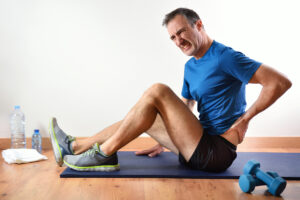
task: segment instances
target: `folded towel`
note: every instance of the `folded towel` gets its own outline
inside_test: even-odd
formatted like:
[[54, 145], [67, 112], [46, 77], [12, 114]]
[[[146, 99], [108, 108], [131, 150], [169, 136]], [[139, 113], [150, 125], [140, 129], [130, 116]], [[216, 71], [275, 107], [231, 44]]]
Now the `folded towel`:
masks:
[[37, 150], [33, 149], [8, 149], [2, 151], [2, 156], [7, 163], [10, 164], [15, 163], [19, 164], [24, 163], [33, 162], [41, 160], [45, 160], [48, 159], [47, 157], [39, 153]]

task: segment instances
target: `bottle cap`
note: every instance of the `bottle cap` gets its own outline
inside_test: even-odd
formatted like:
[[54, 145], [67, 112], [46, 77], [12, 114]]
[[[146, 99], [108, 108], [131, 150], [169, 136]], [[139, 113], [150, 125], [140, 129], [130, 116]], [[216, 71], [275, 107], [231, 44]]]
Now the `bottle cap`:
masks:
[[39, 133], [39, 129], [35, 129], [34, 132], [35, 133]]
[[15, 105], [14, 108], [15, 109], [20, 109], [20, 106], [19, 105]]

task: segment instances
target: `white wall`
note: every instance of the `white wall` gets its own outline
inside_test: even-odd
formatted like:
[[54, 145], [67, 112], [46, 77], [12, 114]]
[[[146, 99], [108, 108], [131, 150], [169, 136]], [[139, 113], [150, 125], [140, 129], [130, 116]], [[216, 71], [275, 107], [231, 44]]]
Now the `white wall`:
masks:
[[[168, 84], [179, 96], [181, 90], [184, 64], [188, 58], [180, 52], [170, 40], [165, 28], [160, 25], [166, 13], [178, 7], [189, 7], [198, 12], [209, 35], [216, 40], [243, 52], [250, 57], [267, 64], [286, 74], [293, 81], [293, 87], [274, 105], [251, 122], [247, 136], [300, 136], [299, 128], [300, 108], [298, 101], [300, 96], [299, 59], [300, 34], [298, 5], [297, 1], [225, 0], [192, 0], [188, 1], [178, 0], [81, 0], [0, 0], [0, 137], [10, 137], [9, 124], [9, 115], [15, 105], [20, 105], [26, 116], [26, 133], [29, 138], [35, 128], [39, 128], [44, 136], [48, 136], [47, 129], [50, 117], [56, 116], [61, 126], [66, 132], [75, 136], [90, 136], [110, 124], [123, 118], [136, 101], [152, 83], [161, 82]], [[252, 103], [258, 95], [261, 87], [249, 85], [247, 89], [248, 104]]]

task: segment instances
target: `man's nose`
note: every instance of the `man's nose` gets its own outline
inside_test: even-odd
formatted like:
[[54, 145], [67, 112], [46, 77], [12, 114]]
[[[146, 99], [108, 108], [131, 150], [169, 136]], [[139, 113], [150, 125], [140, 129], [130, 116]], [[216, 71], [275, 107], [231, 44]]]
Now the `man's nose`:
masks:
[[177, 35], [176, 40], [175, 42], [178, 47], [179, 47], [183, 40], [179, 35], [178, 37]]

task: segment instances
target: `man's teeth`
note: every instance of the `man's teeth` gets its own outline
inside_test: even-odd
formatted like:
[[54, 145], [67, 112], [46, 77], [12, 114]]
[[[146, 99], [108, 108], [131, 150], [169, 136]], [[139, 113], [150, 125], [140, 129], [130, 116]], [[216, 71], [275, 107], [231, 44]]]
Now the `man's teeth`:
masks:
[[185, 49], [187, 49], [189, 46], [189, 44], [187, 44], [182, 47]]

